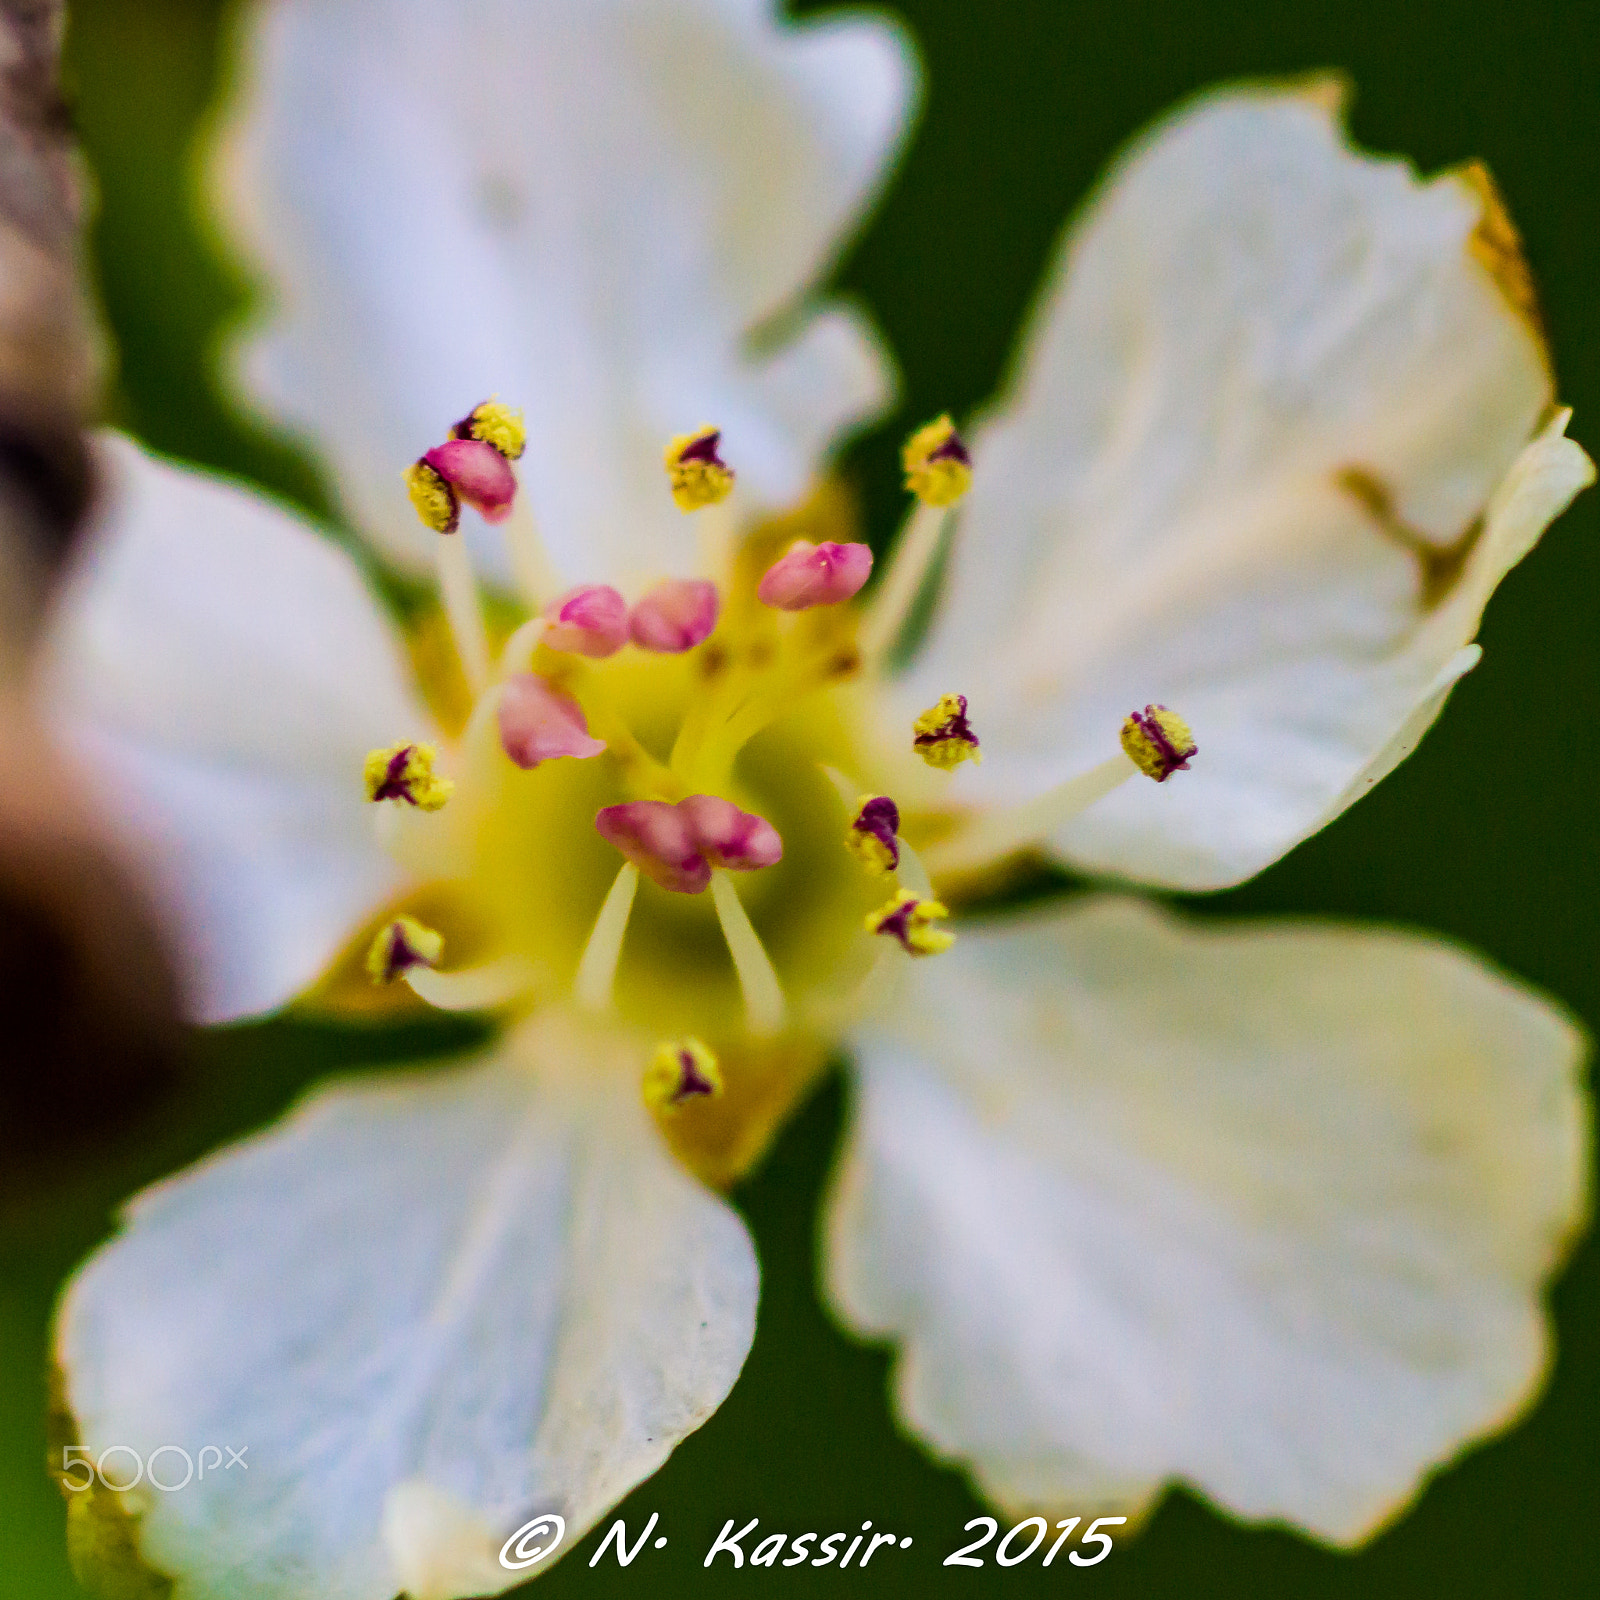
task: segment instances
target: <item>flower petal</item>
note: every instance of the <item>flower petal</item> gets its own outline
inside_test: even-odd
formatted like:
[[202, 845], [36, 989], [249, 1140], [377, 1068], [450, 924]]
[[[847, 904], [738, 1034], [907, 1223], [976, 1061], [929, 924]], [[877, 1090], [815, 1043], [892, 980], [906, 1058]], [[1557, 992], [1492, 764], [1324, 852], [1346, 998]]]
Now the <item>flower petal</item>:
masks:
[[[257, 7], [245, 34], [241, 100], [220, 152], [218, 187], [234, 238], [263, 272], [273, 308], [243, 355], [242, 382], [271, 418], [303, 431], [331, 463], [352, 516], [394, 557], [417, 564], [429, 547], [406, 503], [400, 473], [466, 407], [493, 392], [524, 409], [529, 437], [524, 488], [557, 565], [571, 582], [693, 569], [693, 524], [674, 508], [660, 465], [667, 439], [709, 418], [722, 428], [741, 487], [759, 506], [796, 499], [831, 438], [887, 403], [889, 365], [865, 321], [841, 307], [803, 315], [775, 349], [747, 337], [799, 304], [873, 200], [906, 127], [916, 76], [908, 39], [881, 17], [784, 24], [771, 0], [552, 0], [455, 5], [294, 1]], [[481, 555], [500, 565], [499, 542], [471, 529]]]
[[1587, 1132], [1580, 1033], [1556, 1008], [1465, 953], [1424, 937], [1312, 924], [1193, 927], [1130, 902], [1106, 900], [1032, 920], [1019, 930], [965, 933], [951, 952], [908, 973], [909, 999], [895, 1020], [864, 1037], [858, 1109], [831, 1208], [830, 1290], [851, 1326], [901, 1342], [895, 1389], [903, 1418], [935, 1451], [965, 1463], [985, 1491], [1006, 1508], [1136, 1508], [1169, 1481], [1185, 1481], [1240, 1518], [1284, 1520], [1338, 1544], [1359, 1542], [1405, 1505], [1430, 1469], [1519, 1414], [1544, 1376], [1550, 1348], [1538, 1296], [1586, 1208]]
[[[955, 685], [971, 699], [987, 760], [966, 782], [971, 798], [1024, 799], [1104, 760], [1128, 711], [1153, 701], [1175, 708], [1193, 729], [1200, 753], [1192, 773], [1160, 788], [1131, 782], [1054, 835], [1053, 843], [1079, 867], [1192, 890], [1235, 883], [1272, 862], [1347, 804], [1475, 629], [1492, 588], [1593, 472], [1556, 422], [1520, 457], [1552, 396], [1543, 346], [1526, 309], [1485, 265], [1485, 232], [1504, 222], [1478, 181], [1456, 173], [1422, 183], [1405, 164], [1362, 157], [1346, 146], [1330, 104], [1305, 93], [1259, 90], [1215, 95], [1180, 113], [1133, 149], [1070, 236], [1045, 290], [1010, 397], [979, 434], [941, 619], [904, 696], [906, 710]], [[1506, 474], [1496, 520], [1479, 521]]]
[[148, 456], [127, 440], [107, 435], [100, 450], [106, 504], [62, 599], [47, 642], [43, 692], [51, 717], [83, 760], [91, 785], [149, 863], [188, 960], [191, 1007], [208, 1022], [274, 1009], [312, 982], [364, 916], [397, 887], [395, 868], [376, 843], [361, 784], [362, 760], [373, 747], [430, 735], [430, 720], [410, 691], [397, 639], [344, 551], [283, 509], [237, 485]]
[[66, 1290], [56, 1341], [70, 1405], [88, 1448], [248, 1447], [248, 1471], [219, 1471], [147, 1502], [141, 1526], [142, 1559], [181, 1578], [184, 1600], [390, 1600], [412, 1574], [425, 1573], [432, 1599], [508, 1587], [523, 1575], [496, 1566], [501, 1541], [539, 1512], [566, 1518], [565, 1549], [707, 1418], [733, 1385], [751, 1341], [758, 1280], [753, 1248], [737, 1216], [668, 1157], [638, 1095], [638, 1061], [601, 1058], [607, 1043], [549, 1032], [516, 1040], [502, 1057], [465, 1068], [327, 1088], [279, 1126], [138, 1197], [119, 1235], [92, 1258]]

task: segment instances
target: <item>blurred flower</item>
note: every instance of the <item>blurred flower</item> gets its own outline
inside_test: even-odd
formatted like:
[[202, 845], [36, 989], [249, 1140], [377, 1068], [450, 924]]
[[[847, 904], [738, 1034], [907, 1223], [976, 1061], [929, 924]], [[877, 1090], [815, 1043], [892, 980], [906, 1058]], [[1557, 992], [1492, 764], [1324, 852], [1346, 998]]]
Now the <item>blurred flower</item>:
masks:
[[97, 389], [99, 351], [79, 269], [80, 175], [68, 117], [56, 87], [60, 8], [36, 4], [0, 14], [0, 256], [0, 590], [0, 1000], [5, 1016], [5, 1052], [0, 1064], [0, 1205], [59, 1175], [74, 1157], [102, 1157], [105, 1144], [169, 1087], [177, 1071], [177, 1010], [171, 972], [148, 909], [36, 712], [28, 676], [57, 576], [68, 557], [91, 491], [82, 429]]
[[[1139, 146], [1075, 231], [1026, 338], [1017, 390], [966, 445], [946, 421], [916, 435], [907, 470], [919, 507], [865, 608], [847, 602], [866, 570], [840, 495], [825, 488], [785, 516], [837, 429], [884, 401], [884, 368], [861, 321], [835, 308], [784, 318], [872, 192], [909, 103], [909, 55], [878, 23], [780, 27], [756, 0], [546, 5], [533, 51], [503, 8], [274, 5], [256, 15], [226, 194], [277, 296], [243, 368], [251, 393], [325, 452], [352, 518], [397, 562], [437, 562], [442, 612], [397, 637], [343, 553], [261, 499], [110, 443], [117, 493], [56, 642], [51, 694], [124, 818], [164, 853], [209, 1018], [272, 1010], [336, 965], [324, 1002], [361, 963], [437, 1006], [505, 1009], [499, 1044], [459, 1069], [325, 1089], [281, 1125], [142, 1196], [65, 1294], [57, 1342], [69, 1403], [88, 1445], [248, 1440], [251, 1474], [137, 1502], [141, 1556], [194, 1594], [445, 1597], [506, 1587], [498, 1541], [535, 1511], [560, 1511], [574, 1540], [716, 1408], [753, 1333], [757, 1265], [741, 1223], [709, 1188], [745, 1170], [841, 1036], [859, 1052], [859, 1102], [830, 1215], [829, 1287], [848, 1323], [902, 1344], [896, 1400], [908, 1425], [1006, 1507], [1139, 1508], [1179, 1477], [1230, 1510], [1354, 1542], [1398, 1510], [1430, 1467], [1525, 1403], [1546, 1360], [1539, 1292], [1582, 1208], [1581, 1038], [1555, 1009], [1466, 955], [1420, 937], [1287, 925], [1204, 931], [1115, 899], [955, 933], [933, 894], [1041, 842], [1082, 868], [1179, 888], [1237, 882], [1334, 816], [1411, 748], [1464, 670], [1487, 595], [1591, 472], [1553, 408], [1543, 346], [1509, 280], [1503, 218], [1481, 183], [1356, 157], [1318, 92], [1240, 91], [1194, 105]], [[497, 532], [407, 500], [404, 469], [437, 454], [451, 419], [495, 392], [527, 407], [517, 497]], [[889, 664], [946, 539], [951, 573], [927, 650], [902, 680]], [[717, 586], [658, 618], [660, 581]], [[521, 592], [484, 608], [483, 576]]]

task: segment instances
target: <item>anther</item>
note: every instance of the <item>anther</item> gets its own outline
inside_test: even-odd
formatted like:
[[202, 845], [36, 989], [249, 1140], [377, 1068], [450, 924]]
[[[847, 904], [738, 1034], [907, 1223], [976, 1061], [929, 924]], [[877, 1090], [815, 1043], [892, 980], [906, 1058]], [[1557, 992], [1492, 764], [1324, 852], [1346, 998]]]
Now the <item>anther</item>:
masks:
[[508, 757], [518, 766], [531, 771], [545, 761], [566, 757], [586, 759], [603, 753], [606, 743], [589, 735], [587, 719], [579, 703], [534, 673], [519, 673], [507, 678], [501, 690], [497, 714], [501, 745]]
[[629, 617], [626, 602], [617, 590], [607, 585], [587, 585], [570, 590], [550, 603], [543, 612], [547, 626], [542, 642], [551, 649], [596, 658], [607, 658], [622, 648], [629, 636]]
[[680, 1040], [664, 1042], [656, 1050], [644, 1075], [643, 1092], [646, 1103], [652, 1110], [673, 1113], [689, 1100], [717, 1098], [723, 1091], [723, 1079], [716, 1057], [699, 1039], [691, 1036]]
[[689, 512], [722, 502], [732, 490], [735, 473], [718, 455], [721, 430], [707, 425], [690, 434], [675, 436], [664, 451], [664, 460], [674, 500], [682, 511]]
[[934, 924], [948, 917], [948, 909], [941, 902], [921, 896], [909, 889], [901, 889], [894, 898], [878, 911], [868, 914], [864, 924], [868, 932], [896, 938], [908, 955], [919, 956], [935, 954], [945, 951], [955, 942], [955, 934]]
[[873, 554], [866, 544], [827, 542], [818, 545], [799, 539], [765, 573], [757, 589], [757, 598], [765, 605], [787, 611], [798, 611], [817, 606], [837, 604], [854, 596], [866, 582], [873, 568]]
[[900, 820], [898, 808], [893, 800], [886, 796], [862, 796], [846, 834], [845, 844], [872, 873], [882, 876], [894, 872], [900, 864], [900, 846], [897, 836]]
[[436, 967], [442, 955], [444, 941], [441, 935], [409, 915], [401, 915], [390, 921], [375, 937], [366, 956], [366, 969], [374, 984], [391, 984], [415, 967]]
[[434, 771], [437, 753], [433, 747], [425, 744], [401, 743], [390, 747], [370, 751], [364, 763], [364, 780], [368, 801], [403, 801], [422, 811], [437, 811], [446, 804], [454, 790], [454, 782]]
[[636, 646], [656, 653], [680, 653], [693, 648], [705, 640], [715, 628], [719, 612], [719, 597], [715, 584], [705, 580], [666, 580], [654, 587], [634, 605], [629, 615], [629, 635]]
[[972, 480], [971, 457], [948, 415], [944, 415], [916, 431], [902, 448], [906, 488], [925, 504], [941, 507], [953, 505], [967, 492]]
[[1191, 731], [1182, 718], [1164, 706], [1147, 704], [1143, 714], [1132, 712], [1121, 729], [1121, 743], [1126, 754], [1142, 772], [1158, 782], [1163, 782], [1175, 772], [1188, 769], [1190, 759], [1198, 753]]
[[698, 894], [709, 888], [714, 866], [744, 872], [775, 864], [782, 856], [782, 839], [764, 818], [745, 812], [719, 796], [693, 795], [675, 804], [658, 801], [631, 802], [603, 808], [594, 820], [597, 831], [653, 882], [672, 892]]
[[435, 533], [454, 534], [459, 526], [459, 501], [453, 488], [424, 458], [407, 468], [404, 475], [411, 501], [422, 522]]
[[518, 460], [524, 452], [526, 444], [526, 431], [522, 412], [493, 399], [481, 403], [451, 429], [452, 438], [460, 440], [476, 440], [490, 445], [508, 460]]
[[440, 526], [439, 488], [424, 477], [425, 489], [419, 489], [417, 480], [423, 477], [421, 468], [431, 472], [436, 480], [450, 490], [454, 499], [472, 506], [490, 523], [503, 522], [511, 513], [518, 482], [507, 458], [493, 444], [474, 438], [452, 438], [428, 451], [406, 474], [413, 501], [424, 521], [438, 532], [454, 532], [454, 525]]
[[932, 707], [921, 714], [913, 724], [913, 749], [926, 763], [939, 769], [950, 770], [967, 760], [982, 761], [979, 740], [967, 718], [967, 698], [958, 694], [946, 694]]

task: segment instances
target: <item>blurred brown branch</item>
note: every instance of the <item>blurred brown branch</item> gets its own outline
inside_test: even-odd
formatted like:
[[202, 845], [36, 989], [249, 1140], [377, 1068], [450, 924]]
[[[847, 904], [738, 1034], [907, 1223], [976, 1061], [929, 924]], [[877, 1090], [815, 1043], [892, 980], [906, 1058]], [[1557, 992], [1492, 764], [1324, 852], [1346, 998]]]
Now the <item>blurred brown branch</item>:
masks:
[[91, 497], [91, 462], [84, 431], [96, 401], [100, 367], [98, 338], [81, 268], [84, 179], [57, 78], [63, 7], [54, 0], [0, 0], [0, 1198], [46, 1161], [116, 1127], [172, 1077], [176, 1038], [174, 986], [151, 918], [30, 702], [26, 670], [48, 612], [49, 593], [84, 519]]

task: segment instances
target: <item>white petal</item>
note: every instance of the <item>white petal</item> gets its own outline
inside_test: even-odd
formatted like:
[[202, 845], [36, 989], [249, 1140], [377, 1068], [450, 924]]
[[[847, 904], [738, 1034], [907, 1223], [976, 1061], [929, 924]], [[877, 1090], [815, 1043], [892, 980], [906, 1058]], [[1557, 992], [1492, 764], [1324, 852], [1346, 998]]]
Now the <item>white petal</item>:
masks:
[[[873, 199], [908, 121], [916, 70], [907, 38], [883, 18], [781, 24], [772, 0], [488, 0], [466, 8], [433, 0], [296, 0], [257, 8], [246, 32], [241, 100], [218, 161], [219, 192], [235, 238], [263, 271], [274, 302], [241, 367], [246, 388], [272, 418], [301, 430], [330, 463], [356, 522], [397, 559], [415, 562], [429, 550], [399, 476], [464, 411], [493, 392], [525, 409], [531, 440], [524, 486], [556, 562], [574, 582], [693, 567], [692, 525], [669, 498], [660, 452], [673, 434], [716, 423], [747, 504], [786, 502], [800, 493], [830, 438], [887, 403], [889, 366], [865, 322], [836, 313], [799, 321], [776, 354], [751, 350], [749, 331], [800, 303]], [[475, 525], [468, 534], [498, 567], [497, 537]]]
[[900, 1017], [863, 1039], [859, 1102], [830, 1216], [830, 1290], [854, 1328], [901, 1343], [895, 1388], [903, 1419], [938, 1452], [966, 1464], [984, 1490], [1007, 1508], [1135, 1508], [1171, 1480], [1185, 1481], [1240, 1518], [1284, 1520], [1339, 1544], [1361, 1541], [1406, 1503], [1430, 1469], [1518, 1414], [1540, 1383], [1550, 1353], [1539, 1293], [1586, 1208], [1587, 1128], [1580, 1034], [1553, 1006], [1459, 950], [1423, 937], [1314, 924], [1192, 927], [1128, 901], [1099, 901], [1010, 930], [965, 934], [952, 952], [919, 966]]
[[[905, 696], [919, 708], [947, 689], [967, 693], [987, 759], [962, 777], [966, 798], [1023, 799], [1105, 759], [1128, 712], [1164, 702], [1190, 721], [1201, 752], [1192, 771], [1163, 786], [1131, 783], [1058, 832], [1053, 843], [1078, 866], [1193, 890], [1236, 882], [1270, 863], [1347, 804], [1475, 630], [1489, 592], [1593, 473], [1582, 451], [1547, 434], [1518, 460], [1551, 397], [1542, 343], [1470, 248], [1483, 202], [1459, 174], [1421, 182], [1405, 164], [1359, 156], [1345, 145], [1331, 107], [1306, 95], [1262, 90], [1216, 95], [1181, 113], [1134, 148], [1068, 238], [1039, 308], [1010, 397], [975, 439], [976, 470], [938, 628]], [[1395, 514], [1429, 546], [1446, 550], [1471, 528], [1509, 469], [1521, 482], [1442, 603], [1425, 603], [1419, 559], [1339, 479], [1353, 467], [1390, 493]]]
[[92, 1258], [66, 1290], [57, 1346], [83, 1442], [95, 1452], [122, 1442], [146, 1456], [159, 1445], [248, 1447], [248, 1471], [214, 1472], [177, 1493], [147, 1495], [140, 1542], [145, 1561], [180, 1578], [176, 1600], [387, 1600], [414, 1582], [432, 1599], [498, 1590], [526, 1576], [497, 1566], [502, 1541], [538, 1513], [566, 1518], [564, 1550], [715, 1410], [736, 1379], [753, 1335], [758, 1267], [742, 1223], [668, 1157], [639, 1099], [637, 1073], [569, 1037], [540, 1036], [493, 1062], [324, 1090], [281, 1125], [144, 1194], [131, 1205], [121, 1233]]
[[192, 1007], [204, 1021], [271, 1010], [313, 981], [365, 913], [396, 888], [396, 870], [377, 846], [361, 783], [362, 758], [375, 746], [429, 735], [430, 721], [411, 692], [398, 640], [347, 554], [292, 514], [238, 485], [146, 455], [126, 439], [107, 436], [100, 450], [106, 502], [52, 623], [43, 670], [45, 702], [56, 725], [79, 753], [106, 807], [143, 853], [172, 914], [187, 965]]

